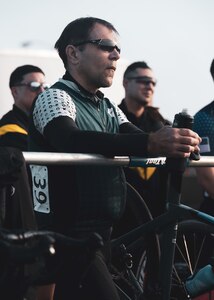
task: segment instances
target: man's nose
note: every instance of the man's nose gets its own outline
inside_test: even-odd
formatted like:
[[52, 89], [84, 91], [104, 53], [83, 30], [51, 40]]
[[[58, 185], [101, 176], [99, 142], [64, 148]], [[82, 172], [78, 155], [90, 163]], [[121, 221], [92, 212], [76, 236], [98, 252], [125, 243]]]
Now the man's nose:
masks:
[[114, 60], [118, 60], [120, 58], [120, 54], [115, 47], [114, 49], [111, 53], [111, 55], [116, 59]]

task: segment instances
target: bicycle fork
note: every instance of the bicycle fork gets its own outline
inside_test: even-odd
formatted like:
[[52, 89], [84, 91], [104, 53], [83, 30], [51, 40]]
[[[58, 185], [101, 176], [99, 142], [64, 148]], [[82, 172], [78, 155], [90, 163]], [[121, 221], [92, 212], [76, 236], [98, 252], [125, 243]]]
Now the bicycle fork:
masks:
[[[174, 260], [175, 247], [176, 243], [178, 226], [178, 219], [175, 219], [163, 232], [161, 239], [161, 259], [160, 266], [159, 281], [161, 286], [162, 296], [162, 300], [170, 300], [171, 285], [172, 275]], [[179, 158], [176, 162], [177, 168], [176, 172], [174, 168], [172, 168], [169, 173], [169, 186], [167, 198], [167, 209], [168, 211], [172, 208], [170, 204], [180, 205], [181, 190], [183, 173], [185, 168], [184, 166], [185, 160]], [[176, 163], [172, 159], [168, 159], [169, 167], [171, 168], [171, 163]]]
[[177, 235], [178, 222], [175, 223], [169, 226], [163, 233], [163, 235], [161, 239], [161, 251], [162, 255], [160, 265], [159, 281], [161, 286], [162, 296], [161, 295], [162, 300], [170, 300], [171, 285], [172, 271], [174, 260], [175, 247]]

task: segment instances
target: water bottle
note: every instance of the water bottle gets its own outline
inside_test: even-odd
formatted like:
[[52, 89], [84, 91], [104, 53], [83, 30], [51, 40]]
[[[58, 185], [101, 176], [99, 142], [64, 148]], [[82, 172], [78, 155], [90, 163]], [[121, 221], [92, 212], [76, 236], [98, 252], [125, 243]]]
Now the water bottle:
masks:
[[192, 129], [194, 121], [194, 120], [193, 116], [189, 115], [186, 109], [183, 109], [182, 112], [179, 113], [175, 115], [172, 127], [181, 128], [185, 128]]
[[214, 287], [214, 270], [212, 265], [210, 264], [208, 264], [197, 272], [197, 273], [192, 276], [190, 276], [187, 280], [185, 284], [186, 289], [190, 296], [194, 298], [195, 297], [212, 290]]
[[[182, 112], [179, 113], [175, 115], [172, 127], [181, 128], [185, 128], [192, 129], [193, 127], [194, 121], [194, 117], [188, 114], [187, 109], [183, 109]], [[200, 159], [200, 155], [198, 151], [197, 153], [196, 151], [191, 153], [190, 158], [192, 160], [196, 160], [196, 161]]]
[[[194, 120], [193, 116], [189, 115], [187, 111], [187, 109], [183, 109], [182, 112], [175, 114], [174, 119], [172, 126], [172, 127], [177, 128], [183, 128], [192, 129]], [[181, 159], [167, 158], [166, 165], [167, 169], [170, 171], [174, 171], [183, 173], [185, 169], [186, 165], [186, 159]]]

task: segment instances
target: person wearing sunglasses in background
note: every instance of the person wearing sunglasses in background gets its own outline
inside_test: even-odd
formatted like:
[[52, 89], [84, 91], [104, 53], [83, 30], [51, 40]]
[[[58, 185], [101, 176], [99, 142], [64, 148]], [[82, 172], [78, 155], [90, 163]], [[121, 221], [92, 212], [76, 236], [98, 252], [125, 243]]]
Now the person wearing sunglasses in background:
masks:
[[[145, 61], [138, 61], [129, 65], [124, 72], [123, 80], [123, 84], [125, 92], [125, 96], [119, 107], [125, 114], [129, 121], [145, 132], [149, 133], [154, 132], [166, 125], [170, 125], [172, 124], [161, 115], [158, 108], [153, 106], [153, 98], [157, 81], [153, 71]], [[154, 218], [155, 217], [164, 211], [166, 195], [166, 186], [167, 176], [166, 171], [160, 168], [149, 168], [137, 167], [135, 168], [125, 168], [126, 179], [140, 194], [148, 206]]]
[[23, 151], [27, 151], [27, 139], [29, 119], [29, 114], [33, 101], [38, 94], [45, 90], [48, 86], [45, 81], [45, 75], [43, 71], [38, 67], [33, 65], [25, 65], [17, 67], [11, 74], [9, 81], [9, 86], [14, 100], [14, 104], [12, 109], [3, 116], [0, 121], [0, 146], [8, 146], [17, 148]]
[[[167, 127], [151, 134], [145, 133], [129, 122], [121, 110], [115, 104], [105, 97], [99, 88], [111, 86], [120, 56], [119, 34], [112, 24], [99, 18], [88, 17], [77, 19], [68, 24], [57, 41], [55, 47], [64, 64], [65, 72], [63, 77], [46, 91], [39, 95], [33, 105], [29, 130], [29, 151], [42, 151], [101, 154], [111, 158], [117, 155], [131, 155], [148, 157], [162, 155], [176, 157], [189, 157], [190, 153], [199, 147], [200, 137], [191, 130]], [[54, 281], [56, 285], [54, 293], [54, 300], [74, 299], [79, 300], [91, 299], [96, 300], [120, 300], [107, 267], [110, 256], [110, 247], [109, 242], [114, 221], [121, 217], [124, 209], [126, 194], [126, 183], [122, 166], [65, 166], [55, 165], [43, 166], [31, 165], [32, 184], [34, 207], [39, 229], [51, 229], [76, 238], [85, 238], [93, 232], [99, 233], [104, 241], [104, 246], [96, 252], [90, 264], [87, 259], [85, 250], [78, 253], [70, 251], [58, 253], [61, 264], [56, 274]], [[45, 290], [53, 292], [54, 286], [50, 286]], [[50, 261], [50, 266], [54, 267], [54, 263]], [[38, 299], [53, 299], [48, 297]]]
[[[8, 153], [16, 159], [16, 152], [27, 151], [28, 147], [27, 145], [29, 120], [29, 114], [33, 101], [37, 95], [45, 90], [48, 86], [45, 81], [45, 75], [42, 69], [33, 65], [23, 65], [18, 67], [10, 74], [9, 85], [14, 101], [12, 109], [4, 115], [0, 121], [0, 141], [1, 153]], [[2, 227], [13, 230], [14, 229], [26, 229], [24, 230], [36, 229], [36, 224], [32, 204], [32, 200], [27, 170], [24, 162], [24, 158], [20, 152], [19, 156], [23, 158], [23, 164], [17, 177], [11, 184], [4, 187], [0, 190], [0, 199], [1, 207], [4, 207], [4, 211], [0, 213], [2, 215]], [[28, 291], [26, 298], [28, 300], [34, 300], [36, 296], [33, 288]], [[23, 274], [24, 270], [20, 267], [19, 273], [20, 279]], [[5, 300], [10, 298], [7, 294]], [[11, 292], [13, 292], [13, 288], [11, 285]], [[0, 291], [1, 296], [4, 297]]]

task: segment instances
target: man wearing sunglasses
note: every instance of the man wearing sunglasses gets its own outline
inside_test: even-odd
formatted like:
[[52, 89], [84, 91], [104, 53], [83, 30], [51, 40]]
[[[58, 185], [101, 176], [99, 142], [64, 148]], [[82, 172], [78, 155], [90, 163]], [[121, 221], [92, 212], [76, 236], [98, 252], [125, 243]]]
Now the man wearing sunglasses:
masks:
[[[157, 81], [155, 78], [153, 70], [149, 67], [147, 63], [143, 61], [137, 61], [128, 66], [124, 73], [123, 80], [123, 84], [125, 92], [125, 96], [119, 107], [125, 114], [129, 121], [145, 132], [149, 133], [154, 132], [166, 125], [171, 125], [169, 121], [162, 116], [157, 108], [153, 106], [153, 98]], [[162, 169], [137, 167], [135, 168], [126, 168], [125, 171], [127, 181], [138, 191], [145, 201], [154, 217], [160, 214], [164, 210], [166, 195], [166, 172]]]
[[[9, 153], [14, 151], [14, 158], [16, 158], [16, 151], [27, 151], [28, 146], [27, 145], [29, 120], [29, 114], [33, 101], [38, 94], [42, 92], [47, 88], [47, 84], [45, 82], [45, 74], [39, 67], [32, 65], [23, 65], [18, 67], [10, 74], [9, 85], [14, 101], [12, 109], [4, 115], [0, 121], [0, 146], [2, 147], [1, 152], [5, 151]], [[16, 179], [5, 187], [0, 192], [0, 202], [4, 204], [4, 215], [2, 227], [10, 229], [36, 229], [32, 205], [31, 193], [28, 182], [28, 176], [25, 164], [24, 163]], [[23, 276], [21, 266], [19, 270], [21, 276]], [[11, 293], [14, 287], [11, 286]], [[32, 295], [35, 291], [31, 291]]]
[[[187, 129], [162, 129], [157, 133], [148, 135], [130, 123], [120, 109], [104, 96], [98, 88], [111, 86], [120, 56], [119, 34], [112, 24], [104, 20], [91, 17], [87, 17], [74, 20], [65, 27], [55, 46], [64, 64], [65, 70], [64, 76], [49, 89], [38, 96], [33, 106], [29, 134], [29, 151], [52, 151], [76, 153], [94, 153], [112, 157], [116, 155], [154, 156], [164, 155], [183, 157], [189, 157], [191, 151], [197, 150], [200, 139], [196, 133]], [[47, 228], [77, 237], [85, 237], [95, 231], [103, 237], [104, 247], [95, 253], [93, 260], [87, 264], [86, 252], [61, 254], [64, 262], [59, 270], [55, 279], [56, 286], [53, 300], [73, 298], [77, 300], [89, 299], [98, 300], [120, 300], [106, 265], [109, 261], [110, 253], [109, 242], [114, 221], [121, 217], [124, 209], [126, 194], [126, 185], [123, 168], [115, 166], [41, 166], [31, 165], [34, 208], [39, 228]]]
[[14, 104], [12, 110], [5, 114], [0, 121], [0, 146], [9, 146], [13, 147], [18, 148], [23, 151], [27, 151], [27, 139], [29, 119], [29, 114], [31, 107], [33, 101], [37, 95], [43, 91], [48, 87], [45, 81], [45, 75], [43, 71], [38, 67], [33, 65], [25, 65], [17, 67], [10, 75], [9, 85], [12, 95], [14, 99]]

